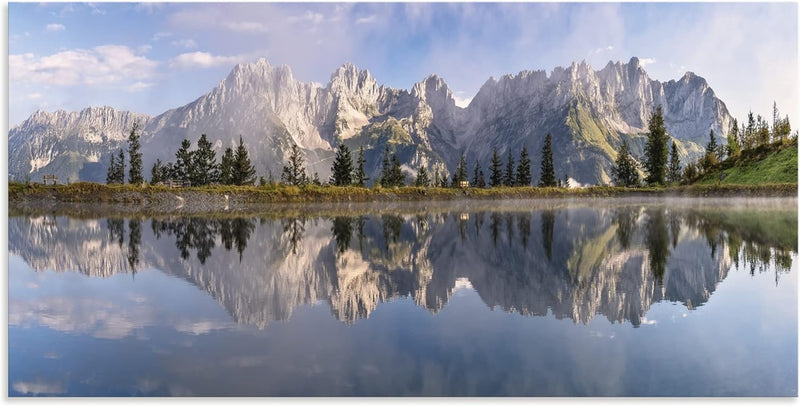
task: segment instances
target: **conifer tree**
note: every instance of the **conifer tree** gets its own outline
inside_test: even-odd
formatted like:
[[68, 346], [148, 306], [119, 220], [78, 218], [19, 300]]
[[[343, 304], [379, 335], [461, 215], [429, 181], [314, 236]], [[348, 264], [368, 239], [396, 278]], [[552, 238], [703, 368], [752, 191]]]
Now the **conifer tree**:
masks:
[[192, 155], [192, 159], [193, 163], [191, 169], [190, 179], [193, 186], [209, 185], [207, 184], [218, 182], [220, 176], [219, 171], [219, 167], [216, 161], [216, 153], [213, 149], [213, 144], [208, 140], [206, 135], [203, 133], [197, 142], [197, 148]]
[[706, 151], [704, 156], [702, 165], [705, 172], [717, 164], [717, 145], [716, 140], [713, 129], [709, 133], [710, 140], [706, 147]]
[[508, 157], [507, 161], [506, 168], [503, 180], [503, 184], [506, 186], [514, 186], [516, 182], [516, 176], [514, 159], [512, 154], [510, 150], [508, 152]]
[[502, 177], [501, 162], [498, 153], [496, 145], [493, 151], [490, 168], [490, 183], [492, 187], [496, 187], [502, 185]]
[[418, 187], [426, 187], [430, 186], [431, 181], [426, 168], [424, 165], [421, 165], [418, 170], [417, 176], [414, 185]]
[[174, 169], [174, 175], [177, 180], [187, 181], [191, 179], [191, 175], [193, 171], [193, 151], [190, 151], [191, 145], [190, 141], [188, 139], [184, 139], [181, 143], [180, 149], [176, 152], [176, 159]]
[[453, 175], [451, 186], [455, 188], [460, 187], [460, 182], [467, 180], [467, 173], [466, 166], [465, 157], [463, 153], [457, 166], [456, 170]]
[[486, 183], [484, 173], [482, 169], [479, 170], [478, 180], [475, 187], [484, 188], [486, 187]]
[[565, 188], [570, 188], [570, 183], [568, 174], [565, 173], [564, 178], [562, 185]]
[[138, 185], [144, 183], [142, 163], [142, 155], [140, 151], [141, 146], [139, 140], [141, 136], [137, 133], [138, 125], [134, 122], [132, 129], [129, 135], [128, 144], [130, 165], [129, 174], [129, 183]]
[[627, 141], [623, 141], [619, 152], [615, 161], [615, 166], [612, 170], [612, 174], [614, 182], [617, 186], [633, 187], [639, 185], [639, 175], [637, 171], [636, 163], [630, 154], [629, 148]]
[[154, 163], [151, 170], [151, 179], [150, 184], [156, 184], [163, 181], [162, 175], [163, 171], [163, 166], [161, 160], [157, 159]]
[[735, 157], [739, 155], [741, 151], [739, 141], [739, 131], [737, 119], [733, 119], [733, 124], [730, 130], [727, 135], [727, 153], [728, 157]]
[[110, 162], [108, 167], [106, 180], [107, 184], [111, 184], [116, 183], [116, 174], [117, 168], [116, 170], [117, 165], [115, 160], [115, 156], [113, 153], [110, 158]]
[[392, 156], [392, 186], [405, 186], [405, 175], [402, 171], [400, 162], [395, 153]]
[[645, 148], [645, 169], [647, 173], [646, 182], [651, 185], [656, 184], [662, 185], [665, 183], [668, 154], [667, 141], [669, 137], [666, 131], [663, 119], [662, 106], [658, 106], [651, 116], [648, 124], [649, 130], [648, 137]]
[[359, 149], [359, 153], [355, 172], [353, 181], [356, 186], [365, 187], [366, 183], [369, 179], [366, 175], [365, 170], [365, 165], [364, 150], [362, 145]]
[[539, 187], [554, 187], [557, 183], [555, 177], [552, 152], [552, 137], [549, 132], [546, 136], [544, 145], [542, 150], [541, 173], [541, 178], [539, 182]]
[[382, 187], [388, 187], [392, 186], [393, 179], [392, 178], [392, 165], [390, 153], [388, 145], [386, 146], [382, 163], [381, 178], [380, 183]]
[[249, 158], [247, 149], [243, 143], [242, 137], [240, 135], [240, 140], [235, 152], [232, 173], [232, 182], [236, 185], [254, 185], [256, 178], [255, 169]]
[[301, 186], [307, 183], [306, 169], [305, 169], [303, 156], [299, 148], [300, 147], [293, 143], [290, 154], [288, 165], [284, 166], [281, 177], [283, 182], [290, 185]]
[[479, 172], [482, 170], [478, 161], [476, 160], [473, 173], [473, 177], [471, 183], [472, 186], [477, 186], [479, 177]]
[[527, 148], [524, 145], [520, 154], [519, 167], [517, 168], [516, 185], [519, 186], [531, 186], [532, 179], [531, 172], [530, 164], [531, 162], [528, 155]]
[[667, 177], [668, 182], [673, 183], [679, 183], [681, 179], [681, 174], [680, 159], [678, 153], [677, 144], [675, 140], [673, 140], [671, 148]]
[[234, 153], [232, 147], [227, 147], [221, 159], [219, 174], [219, 179], [220, 183], [225, 185], [229, 185], [233, 183], [233, 175]]
[[439, 187], [441, 181], [438, 168], [436, 168], [434, 173], [433, 186], [435, 187]]
[[353, 163], [349, 148], [344, 143], [340, 143], [340, 145], [336, 155], [331, 169], [332, 173], [331, 177], [330, 184], [336, 186], [347, 186], [352, 183]]

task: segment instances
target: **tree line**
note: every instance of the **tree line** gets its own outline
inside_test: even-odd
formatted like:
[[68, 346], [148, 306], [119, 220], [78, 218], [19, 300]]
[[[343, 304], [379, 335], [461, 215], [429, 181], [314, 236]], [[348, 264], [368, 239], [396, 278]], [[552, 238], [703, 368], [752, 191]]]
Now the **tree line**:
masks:
[[718, 144], [713, 128], [709, 134], [709, 139], [703, 155], [681, 167], [677, 144], [674, 139], [668, 149], [669, 136], [664, 125], [662, 109], [659, 105], [649, 118], [647, 139], [641, 165], [631, 154], [629, 146], [626, 141], [622, 141], [612, 172], [613, 181], [618, 186], [635, 187], [641, 185], [638, 168], [641, 166], [646, 175], [644, 182], [649, 185], [659, 185], [685, 183], [690, 183], [717, 166], [726, 159], [739, 157], [743, 152], [772, 145], [781, 145], [797, 138], [797, 131], [792, 135], [788, 115], [781, 118], [776, 104], [773, 102], [773, 120], [771, 129], [766, 119], [748, 112], [747, 125], [743, 123], [740, 127], [736, 118], [726, 136], [727, 145]]
[[[150, 184], [156, 184], [170, 180], [179, 181], [188, 181], [193, 186], [201, 186], [213, 184], [236, 185], [253, 185], [256, 180], [256, 171], [250, 160], [248, 151], [244, 144], [241, 136], [235, 149], [227, 147], [218, 164], [216, 152], [204, 133], [198, 138], [196, 150], [191, 150], [191, 142], [187, 139], [182, 140], [180, 147], [176, 153], [174, 162], [162, 162], [159, 158], [155, 161], [151, 169]], [[129, 175], [127, 184], [142, 184], [144, 181], [138, 127], [135, 122], [128, 138]], [[107, 184], [126, 184], [125, 173], [125, 154], [124, 149], [120, 149], [117, 157], [111, 156], [106, 178]]]

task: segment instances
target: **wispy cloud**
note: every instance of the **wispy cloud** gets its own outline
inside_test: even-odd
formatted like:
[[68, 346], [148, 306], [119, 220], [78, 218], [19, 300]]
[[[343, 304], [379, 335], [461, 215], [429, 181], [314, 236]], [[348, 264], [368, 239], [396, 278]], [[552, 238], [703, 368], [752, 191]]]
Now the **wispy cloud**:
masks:
[[31, 395], [47, 394], [52, 395], [65, 393], [66, 391], [63, 383], [57, 382], [49, 382], [38, 380], [36, 381], [18, 381], [13, 383], [11, 387], [13, 390], [22, 394], [33, 394]]
[[149, 88], [154, 84], [150, 83], [140, 82], [142, 81], [134, 83], [127, 87], [127, 91], [132, 92], [137, 92], [145, 90]]
[[641, 58], [639, 59], [640, 65], [644, 68], [645, 68], [649, 65], [656, 63], [656, 59], [654, 58]]
[[152, 37], [152, 41], [156, 42], [164, 38], [166, 38], [170, 37], [174, 35], [172, 32], [156, 32]]
[[228, 29], [232, 31], [240, 32], [261, 33], [268, 32], [269, 30], [267, 26], [259, 22], [245, 21], [238, 21], [234, 22], [227, 22], [224, 26]]
[[198, 47], [198, 45], [194, 40], [190, 39], [183, 39], [181, 40], [176, 40], [171, 42], [172, 45], [178, 47], [189, 49], [193, 49]]
[[62, 24], [55, 23], [51, 23], [51, 24], [46, 25], [45, 29], [48, 31], [54, 32], [58, 31], [62, 31], [66, 30], [66, 26]]
[[246, 55], [223, 56], [219, 55], [213, 55], [207, 52], [193, 52], [189, 53], [183, 53], [172, 59], [169, 64], [171, 68], [182, 70], [197, 68], [207, 68], [224, 65], [232, 65], [248, 59]]
[[377, 17], [376, 15], [368, 15], [370, 16], [361, 17], [356, 19], [355, 22], [357, 24], [367, 24], [372, 23], [376, 21]]

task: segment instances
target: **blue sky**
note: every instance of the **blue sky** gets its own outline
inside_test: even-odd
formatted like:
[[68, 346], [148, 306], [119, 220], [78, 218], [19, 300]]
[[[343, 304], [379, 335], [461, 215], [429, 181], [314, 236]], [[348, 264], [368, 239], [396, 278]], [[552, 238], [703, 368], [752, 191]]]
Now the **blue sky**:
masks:
[[154, 115], [190, 102], [215, 87], [237, 63], [264, 57], [273, 65], [288, 64], [297, 79], [325, 84], [335, 69], [346, 61], [370, 70], [379, 83], [406, 90], [432, 72], [441, 75], [464, 105], [488, 78], [535, 68], [547, 70], [584, 59], [599, 70], [608, 62], [639, 57], [652, 78], [664, 81], [681, 77], [687, 70], [703, 76], [736, 117], [741, 119], [749, 109], [771, 117], [773, 99], [797, 126], [798, 90], [798, 12], [796, 3], [723, 4], [649, 3], [500, 3], [486, 4], [464, 3], [236, 3], [11, 3], [9, 7], [9, 125], [18, 124], [36, 110], [77, 110], [90, 105], [102, 105]]

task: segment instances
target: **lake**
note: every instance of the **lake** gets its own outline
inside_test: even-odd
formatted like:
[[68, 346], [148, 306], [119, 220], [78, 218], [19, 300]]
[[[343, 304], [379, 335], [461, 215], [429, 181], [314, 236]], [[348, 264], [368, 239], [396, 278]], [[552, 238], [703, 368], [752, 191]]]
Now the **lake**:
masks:
[[10, 396], [405, 396], [797, 396], [797, 200], [791, 199], [683, 199], [669, 201], [622, 199], [305, 206], [278, 206], [258, 214], [221, 213], [194, 217], [52, 213], [9, 217], [9, 337], [8, 380]]

